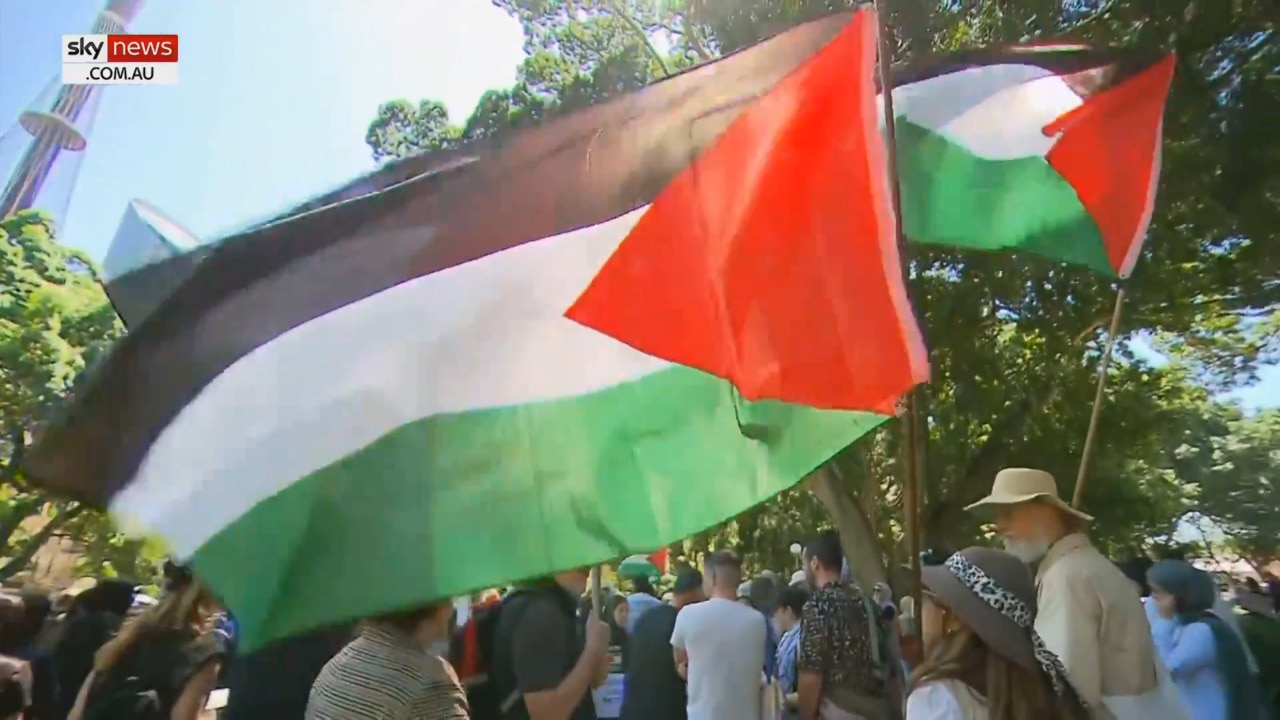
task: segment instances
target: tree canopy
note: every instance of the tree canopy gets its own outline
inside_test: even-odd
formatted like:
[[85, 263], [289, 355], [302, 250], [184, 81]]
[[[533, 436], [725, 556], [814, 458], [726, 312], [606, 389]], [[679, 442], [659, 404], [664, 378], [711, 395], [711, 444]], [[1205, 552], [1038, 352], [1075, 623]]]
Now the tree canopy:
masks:
[[[1165, 119], [1164, 167], [1154, 218], [1136, 274], [1128, 281], [1122, 340], [1112, 365], [1085, 504], [1098, 518], [1094, 537], [1111, 550], [1125, 550], [1172, 531], [1177, 517], [1195, 506], [1222, 520], [1251, 552], [1275, 552], [1273, 546], [1246, 545], [1276, 534], [1244, 507], [1277, 507], [1268, 474], [1275, 468], [1273, 414], [1250, 418], [1213, 398], [1224, 388], [1251, 381], [1260, 365], [1280, 360], [1280, 143], [1280, 92], [1273, 70], [1280, 65], [1280, 37], [1261, 4], [1178, 1], [1123, 3], [1106, 0], [965, 0], [940, 4], [923, 0], [888, 0], [895, 62], [918, 62], [937, 52], [1026, 41], [1063, 40], [1177, 51], [1177, 72]], [[961, 509], [987, 491], [994, 473], [1003, 466], [1033, 465], [1053, 472], [1068, 498], [1080, 457], [1116, 286], [1086, 271], [1013, 254], [976, 254], [915, 246], [910, 249], [912, 299], [920, 312], [933, 366], [932, 382], [918, 394], [928, 437], [922, 453], [926, 546], [952, 549], [982, 537], [981, 523]], [[376, 159], [398, 157], [510, 131], [635, 89], [689, 66], [734, 51], [798, 23], [852, 4], [836, 0], [493, 0], [523, 25], [527, 56], [512, 87], [489, 91], [462, 125], [452, 125], [439, 102], [394, 100], [381, 107], [366, 136]], [[898, 434], [887, 429], [840, 454], [830, 476], [811, 486], [845, 530], [854, 511], [879, 535], [902, 562]], [[694, 542], [735, 542], [774, 556], [773, 566], [786, 565], [785, 546], [809, 533], [823, 517], [812, 497], [797, 489]]]
[[0, 549], [0, 581], [25, 570], [33, 555], [52, 537], [62, 533], [77, 540], [84, 562], [101, 572], [124, 574], [146, 582], [155, 574], [146, 557], [158, 557], [157, 550], [144, 541], [127, 539], [116, 533], [105, 516], [68, 501], [54, 500], [28, 484], [19, 465], [37, 424], [55, 411], [79, 376], [124, 332], [99, 282], [96, 265], [84, 254], [54, 242], [52, 219], [36, 210], [27, 210], [0, 220]]
[[1194, 463], [1193, 469], [1183, 474], [1183, 478], [1194, 483], [1193, 506], [1196, 511], [1209, 518], [1225, 532], [1229, 542], [1240, 555], [1257, 566], [1280, 555], [1280, 494], [1276, 491], [1280, 478], [1280, 409], [1272, 408], [1250, 416], [1242, 415], [1233, 407], [1220, 407], [1204, 420], [1217, 426], [1205, 447], [1182, 449]]

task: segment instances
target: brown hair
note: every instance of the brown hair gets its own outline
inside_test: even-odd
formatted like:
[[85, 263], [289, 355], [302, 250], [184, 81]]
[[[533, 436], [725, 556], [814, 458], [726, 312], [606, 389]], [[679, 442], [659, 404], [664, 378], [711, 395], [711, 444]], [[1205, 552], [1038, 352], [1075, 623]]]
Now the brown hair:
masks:
[[94, 671], [100, 673], [119, 663], [128, 650], [144, 637], [159, 632], [175, 630], [187, 630], [201, 635], [212, 630], [214, 610], [213, 597], [198, 580], [194, 580], [164, 595], [157, 604], [125, 622], [118, 634], [99, 649], [94, 658]]
[[1024, 720], [1035, 717], [1051, 717], [1066, 720], [1087, 720], [1089, 716], [1084, 706], [1071, 695], [1069, 699], [1059, 698], [1055, 693], [1051, 682], [1043, 671], [1029, 669], [991, 650], [984, 641], [965, 625], [959, 624], [957, 629], [940, 638], [929, 651], [921, 665], [913, 672], [910, 683], [912, 689], [933, 681], [952, 679], [962, 681], [985, 700], [990, 720]]

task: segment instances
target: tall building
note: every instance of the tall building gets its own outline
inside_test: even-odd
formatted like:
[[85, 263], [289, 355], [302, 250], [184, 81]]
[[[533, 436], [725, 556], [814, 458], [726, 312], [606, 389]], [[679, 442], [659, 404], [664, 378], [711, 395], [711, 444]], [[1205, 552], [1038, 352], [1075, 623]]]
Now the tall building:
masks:
[[[0, 140], [0, 177], [7, 178], [0, 193], [0, 217], [32, 207], [49, 212], [57, 222], [63, 221], [74, 187], [80, 164], [88, 145], [88, 138], [100, 99], [102, 85], [62, 85], [60, 72]], [[93, 34], [124, 33], [146, 0], [110, 0], [89, 31]]]
[[198, 237], [149, 203], [135, 199], [129, 203], [103, 262], [103, 279], [108, 296], [126, 327], [135, 327], [179, 286], [188, 279], [212, 247], [203, 245]]

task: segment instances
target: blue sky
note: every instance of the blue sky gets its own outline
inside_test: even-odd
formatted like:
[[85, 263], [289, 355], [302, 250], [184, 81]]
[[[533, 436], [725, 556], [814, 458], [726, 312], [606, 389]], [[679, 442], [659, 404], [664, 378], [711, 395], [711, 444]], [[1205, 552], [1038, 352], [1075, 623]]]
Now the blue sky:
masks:
[[[466, 118], [483, 91], [510, 85], [522, 56], [520, 26], [485, 0], [149, 0], [130, 29], [139, 33], [177, 33], [180, 37], [180, 83], [175, 86], [122, 86], [105, 88], [61, 239], [101, 260], [129, 199], [144, 198], [207, 240], [336, 185], [374, 167], [363, 134], [379, 103], [396, 97], [441, 99], [458, 122]], [[105, 0], [0, 0], [0, 127], [5, 127], [39, 95], [59, 70], [61, 35], [87, 32]], [[1269, 368], [1258, 385], [1236, 393], [1250, 407], [1280, 406], [1280, 368]]]
[[[379, 103], [396, 97], [440, 99], [459, 120], [465, 119], [483, 91], [511, 85], [522, 56], [520, 26], [485, 0], [148, 0], [130, 29], [139, 33], [177, 33], [180, 37], [180, 83], [176, 86], [121, 86], [105, 88], [61, 239], [101, 259], [128, 201], [136, 196], [152, 203], [204, 238], [210, 237], [339, 184], [374, 167], [363, 137]], [[59, 71], [61, 35], [88, 31], [105, 0], [0, 0], [0, 127], [7, 127]]]

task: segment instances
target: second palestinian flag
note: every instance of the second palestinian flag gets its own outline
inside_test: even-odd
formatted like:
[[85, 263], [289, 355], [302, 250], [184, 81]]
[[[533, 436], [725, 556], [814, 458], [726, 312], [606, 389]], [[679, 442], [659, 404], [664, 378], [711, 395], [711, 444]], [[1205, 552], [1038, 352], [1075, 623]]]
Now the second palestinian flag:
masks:
[[901, 175], [903, 231], [911, 242], [987, 250], [1026, 250], [1056, 260], [1083, 265], [1107, 275], [1127, 277], [1139, 257], [1151, 215], [1160, 167], [1162, 117], [1174, 67], [1174, 58], [1072, 46], [1022, 46], [1004, 50], [951, 54], [896, 74], [894, 96], [899, 167]]
[[46, 487], [90, 501], [168, 539], [235, 612], [248, 647], [304, 629], [658, 547], [722, 521], [781, 491], [887, 417], [902, 394], [927, 377], [926, 353], [903, 287], [874, 100], [874, 16], [864, 12], [829, 17], [637, 93], [513, 137], [506, 143], [429, 156], [425, 175], [385, 191], [288, 219], [224, 242], [172, 296], [126, 338], [60, 423], [45, 434], [29, 461], [31, 476]]

